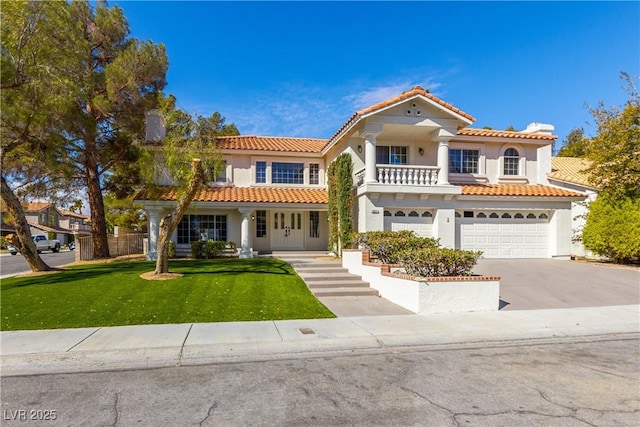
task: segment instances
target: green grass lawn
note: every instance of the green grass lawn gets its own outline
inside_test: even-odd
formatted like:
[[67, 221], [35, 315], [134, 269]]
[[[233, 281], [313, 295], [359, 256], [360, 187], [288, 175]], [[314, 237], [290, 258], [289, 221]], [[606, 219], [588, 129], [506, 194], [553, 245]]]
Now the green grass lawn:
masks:
[[250, 259], [178, 260], [170, 262], [170, 271], [185, 274], [182, 278], [163, 281], [147, 281], [138, 276], [154, 269], [154, 262], [122, 262], [76, 266], [62, 272], [38, 276], [3, 279], [0, 286], [1, 330], [22, 330], [173, 323], [245, 321], [336, 317], [312, 295], [302, 280], [287, 263], [276, 259]]

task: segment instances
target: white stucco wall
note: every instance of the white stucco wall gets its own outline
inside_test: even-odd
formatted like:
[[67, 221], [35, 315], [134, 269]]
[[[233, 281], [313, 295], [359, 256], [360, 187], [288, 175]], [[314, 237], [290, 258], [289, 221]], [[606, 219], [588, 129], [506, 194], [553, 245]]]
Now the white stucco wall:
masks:
[[456, 312], [483, 311], [497, 311], [499, 307], [499, 280], [463, 280], [445, 281], [433, 280], [419, 281], [381, 275], [380, 266], [362, 265], [362, 251], [343, 251], [342, 266], [348, 269], [350, 273], [362, 276], [363, 280], [369, 282], [372, 288], [377, 289], [382, 297], [409, 310], [422, 315]]

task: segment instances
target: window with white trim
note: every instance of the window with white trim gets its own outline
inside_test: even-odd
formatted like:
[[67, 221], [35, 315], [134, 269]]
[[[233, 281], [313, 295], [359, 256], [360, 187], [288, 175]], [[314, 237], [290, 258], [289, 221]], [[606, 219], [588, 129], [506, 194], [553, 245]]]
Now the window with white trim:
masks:
[[504, 152], [503, 159], [503, 174], [506, 176], [516, 176], [520, 174], [519, 166], [520, 160], [520, 156], [518, 152], [515, 148], [509, 148]]
[[266, 183], [267, 165], [265, 161], [257, 161], [256, 164], [256, 183]]
[[376, 146], [376, 164], [407, 164], [408, 160], [407, 155], [407, 146]]
[[319, 183], [319, 164], [315, 163], [310, 163], [309, 166], [309, 180], [310, 180], [309, 184], [312, 185], [318, 185]]
[[274, 162], [272, 164], [272, 183], [277, 184], [304, 184], [304, 163], [296, 163]]
[[177, 228], [177, 244], [187, 244], [193, 241], [206, 240], [227, 241], [227, 215], [184, 215]]
[[456, 173], [479, 174], [479, 150], [459, 149], [449, 149], [449, 173]]

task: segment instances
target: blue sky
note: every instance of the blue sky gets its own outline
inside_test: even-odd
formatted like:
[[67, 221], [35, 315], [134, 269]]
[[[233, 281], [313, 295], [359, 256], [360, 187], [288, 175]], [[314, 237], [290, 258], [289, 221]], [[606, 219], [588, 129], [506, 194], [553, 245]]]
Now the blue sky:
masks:
[[354, 112], [419, 85], [478, 119], [473, 127], [490, 126], [500, 130], [512, 125], [521, 130], [534, 121], [554, 124], [559, 145], [571, 129], [583, 126], [589, 135], [594, 131], [585, 103], [595, 107], [602, 100], [607, 106], [623, 104], [627, 98], [619, 72], [624, 71], [637, 78], [640, 74], [640, 2], [229, 2], [109, 1], [124, 9], [133, 37], [165, 44], [170, 62], [166, 92], [176, 95], [179, 106], [191, 113], [205, 115], [218, 111], [237, 126], [242, 134], [329, 138]]

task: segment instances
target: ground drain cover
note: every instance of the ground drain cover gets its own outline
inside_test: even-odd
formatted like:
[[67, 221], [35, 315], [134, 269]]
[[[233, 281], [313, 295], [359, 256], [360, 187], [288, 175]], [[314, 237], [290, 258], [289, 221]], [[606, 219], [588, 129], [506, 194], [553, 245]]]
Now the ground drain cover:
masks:
[[315, 331], [312, 329], [307, 327], [303, 327], [299, 329], [302, 333], [303, 334], [315, 334]]

